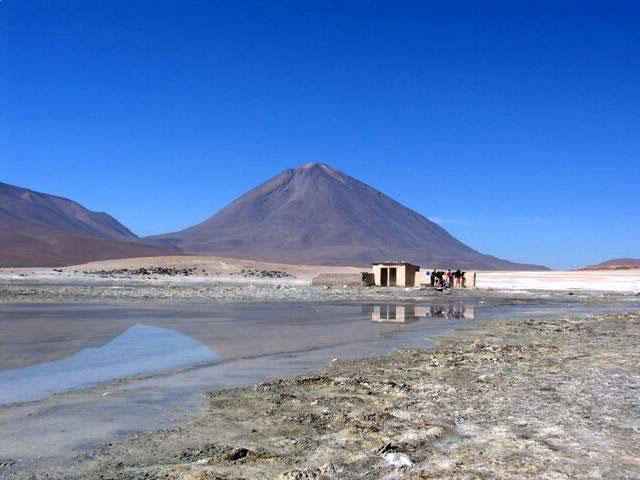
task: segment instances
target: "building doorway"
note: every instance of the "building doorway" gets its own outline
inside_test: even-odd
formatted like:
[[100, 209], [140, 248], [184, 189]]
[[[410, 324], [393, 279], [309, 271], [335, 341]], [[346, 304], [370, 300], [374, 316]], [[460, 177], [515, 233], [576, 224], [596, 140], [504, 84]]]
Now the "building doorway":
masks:
[[381, 280], [380, 285], [383, 286], [388, 286], [388, 268], [382, 268], [381, 271]]
[[389, 286], [396, 286], [397, 282], [397, 268], [389, 268]]

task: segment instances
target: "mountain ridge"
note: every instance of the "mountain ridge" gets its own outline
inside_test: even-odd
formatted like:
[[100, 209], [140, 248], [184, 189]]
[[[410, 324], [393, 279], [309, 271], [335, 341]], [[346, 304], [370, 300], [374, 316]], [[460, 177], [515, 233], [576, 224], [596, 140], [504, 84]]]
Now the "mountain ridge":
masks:
[[580, 270], [619, 270], [636, 269], [640, 269], [640, 259], [632, 258], [614, 258], [601, 262], [597, 264], [581, 268]]
[[144, 242], [126, 227], [105, 212], [95, 212], [87, 209], [74, 200], [0, 182], [0, 266], [11, 267], [61, 266], [77, 264], [95, 260], [145, 256], [164, 255], [172, 253], [172, 249], [150, 245]]
[[56, 195], [49, 194], [0, 182], [0, 220], [15, 220], [38, 224], [79, 234], [102, 235], [109, 238], [131, 240], [140, 240], [137, 236], [126, 227], [105, 212], [96, 212], [87, 209], [77, 202], [71, 199]]

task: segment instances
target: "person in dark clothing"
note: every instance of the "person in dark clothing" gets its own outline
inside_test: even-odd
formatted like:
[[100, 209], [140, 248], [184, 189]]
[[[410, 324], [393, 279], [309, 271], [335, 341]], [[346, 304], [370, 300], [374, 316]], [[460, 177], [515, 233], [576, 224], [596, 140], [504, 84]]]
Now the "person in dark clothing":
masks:
[[455, 273], [454, 271], [455, 286], [459, 288], [463, 285], [461, 285], [462, 273], [460, 269], [457, 269]]
[[431, 273], [430, 277], [430, 281], [431, 287], [434, 287], [435, 285], [436, 275], [437, 273], [435, 268]]

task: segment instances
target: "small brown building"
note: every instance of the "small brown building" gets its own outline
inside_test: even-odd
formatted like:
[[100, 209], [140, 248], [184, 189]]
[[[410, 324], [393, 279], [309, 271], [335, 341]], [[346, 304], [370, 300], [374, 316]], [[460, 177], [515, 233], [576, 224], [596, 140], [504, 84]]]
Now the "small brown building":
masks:
[[373, 264], [373, 270], [375, 285], [378, 286], [387, 286], [410, 287], [415, 286], [415, 280], [416, 274], [420, 269], [420, 267], [406, 262], [381, 262]]

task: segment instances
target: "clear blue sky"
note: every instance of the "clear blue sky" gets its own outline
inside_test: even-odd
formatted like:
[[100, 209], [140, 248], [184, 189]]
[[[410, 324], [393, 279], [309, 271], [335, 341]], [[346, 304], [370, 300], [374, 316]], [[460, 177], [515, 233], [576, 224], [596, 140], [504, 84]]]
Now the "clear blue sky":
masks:
[[435, 221], [477, 250], [513, 260], [540, 263], [559, 268], [575, 267], [618, 256], [640, 256], [640, 6], [639, 2], [591, 1], [516, 2], [288, 1], [90, 0], [58, 1], [0, 0], [0, 181], [73, 198], [91, 209], [107, 211], [141, 235], [169, 232], [202, 221], [240, 194], [281, 171], [304, 162], [324, 162], [366, 182]]

